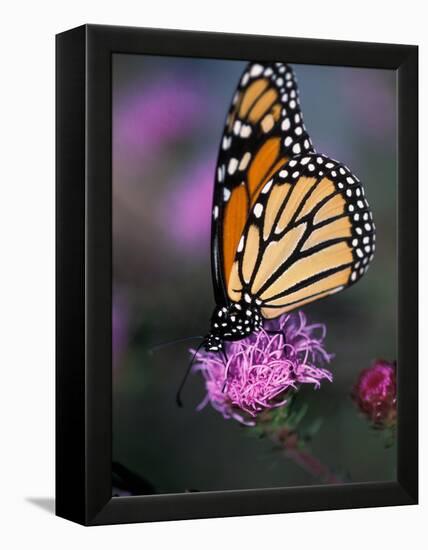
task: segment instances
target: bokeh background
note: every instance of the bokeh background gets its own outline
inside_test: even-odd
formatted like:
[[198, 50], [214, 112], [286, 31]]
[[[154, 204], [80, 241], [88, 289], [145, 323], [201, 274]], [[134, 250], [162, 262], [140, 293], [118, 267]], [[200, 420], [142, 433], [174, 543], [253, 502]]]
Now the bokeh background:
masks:
[[[180, 343], [149, 353], [153, 346], [179, 338], [206, 334], [214, 305], [210, 267], [210, 240], [211, 202], [216, 158], [226, 111], [246, 62], [116, 54], [113, 60], [113, 460], [144, 479], [135, 492], [157, 492], [162, 493], [306, 485], [319, 482], [276, 451], [268, 440], [258, 440], [233, 420], [225, 420], [208, 406], [200, 412], [194, 410], [205, 394], [201, 376], [191, 376], [184, 390], [184, 409], [176, 406], [175, 394], [189, 362], [189, 342]], [[348, 482], [387, 480], [395, 477], [395, 446], [385, 448], [385, 439], [358, 414], [349, 394], [360, 371], [377, 358], [396, 359], [397, 256], [396, 247], [396, 79], [393, 71], [294, 64], [305, 122], [317, 150], [342, 161], [364, 182], [377, 230], [377, 250], [368, 274], [351, 289], [303, 308], [310, 320], [327, 324], [326, 349], [336, 355], [330, 367], [334, 375], [333, 384], [324, 383], [320, 391], [305, 388], [303, 396], [310, 406], [308, 416], [323, 422], [312, 444], [313, 453]]]

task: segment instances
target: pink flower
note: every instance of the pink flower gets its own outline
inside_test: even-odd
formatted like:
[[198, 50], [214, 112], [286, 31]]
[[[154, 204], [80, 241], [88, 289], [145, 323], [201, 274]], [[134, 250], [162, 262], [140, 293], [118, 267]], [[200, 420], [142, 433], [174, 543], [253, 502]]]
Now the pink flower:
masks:
[[195, 164], [175, 181], [174, 189], [163, 203], [160, 210], [159, 219], [166, 219], [170, 222], [163, 229], [168, 232], [169, 239], [174, 246], [178, 245], [180, 249], [192, 252], [205, 252], [210, 245], [211, 231], [211, 220], [213, 175], [215, 171], [215, 158], [203, 158], [200, 162]]
[[357, 382], [353, 389], [352, 395], [353, 399], [363, 414], [377, 427], [394, 426], [396, 418], [396, 368], [394, 363], [390, 363], [384, 360], [379, 359], [374, 361], [371, 367], [363, 370], [360, 374]]
[[308, 324], [304, 313], [283, 315], [276, 320], [265, 322], [265, 326], [258, 332], [240, 341], [224, 343], [227, 363], [223, 354], [198, 350], [195, 360], [194, 372], [200, 371], [205, 379], [207, 395], [198, 407], [198, 411], [209, 403], [227, 419], [231, 417], [246, 425], [254, 425], [257, 415], [266, 410], [282, 406], [287, 403], [290, 392], [295, 391], [303, 384], [312, 384], [318, 389], [323, 379], [332, 380], [332, 374], [327, 370], [316, 365], [329, 362], [332, 357], [323, 347], [326, 331], [323, 324]]

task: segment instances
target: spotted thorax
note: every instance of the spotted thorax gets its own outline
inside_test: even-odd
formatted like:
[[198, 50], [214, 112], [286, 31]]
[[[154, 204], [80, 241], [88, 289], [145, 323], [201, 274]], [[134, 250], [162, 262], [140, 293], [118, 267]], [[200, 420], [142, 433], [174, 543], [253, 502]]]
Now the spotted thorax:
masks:
[[211, 331], [206, 337], [204, 343], [204, 347], [206, 351], [219, 351], [223, 350], [223, 341], [238, 341], [258, 331], [262, 328], [262, 318], [260, 308], [257, 304], [244, 301], [237, 303], [231, 303], [227, 306], [217, 306], [215, 309], [211, 318]]

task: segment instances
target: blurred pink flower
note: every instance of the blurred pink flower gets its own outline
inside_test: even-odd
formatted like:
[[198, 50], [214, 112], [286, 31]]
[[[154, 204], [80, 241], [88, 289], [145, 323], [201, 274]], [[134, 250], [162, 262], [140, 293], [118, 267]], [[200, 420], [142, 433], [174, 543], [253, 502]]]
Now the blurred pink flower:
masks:
[[205, 379], [207, 395], [198, 408], [198, 411], [209, 403], [227, 419], [231, 417], [246, 425], [254, 425], [257, 415], [266, 410], [286, 405], [290, 391], [297, 390], [301, 384], [312, 384], [318, 389], [323, 379], [333, 381], [331, 372], [317, 365], [331, 361], [332, 356], [326, 352], [323, 346], [326, 330], [323, 324], [308, 324], [304, 313], [283, 315], [276, 320], [266, 322], [264, 328], [244, 339], [236, 342], [225, 342], [227, 365], [222, 354], [204, 351], [197, 351], [194, 372], [200, 371]]
[[149, 159], [165, 144], [181, 138], [195, 127], [200, 122], [203, 108], [202, 95], [193, 82], [175, 78], [160, 80], [146, 87], [123, 94], [115, 104], [113, 124], [114, 128], [113, 134], [115, 142], [115, 149], [119, 154], [127, 156], [137, 154], [139, 162]]
[[174, 189], [162, 206], [163, 212], [159, 219], [169, 220], [164, 228], [168, 231], [168, 235], [172, 242], [179, 245], [181, 249], [185, 248], [193, 252], [209, 250], [211, 231], [211, 212], [214, 181], [215, 158], [200, 161], [180, 177], [175, 184]]
[[353, 389], [352, 396], [354, 401], [357, 405], [362, 413], [377, 427], [385, 427], [394, 425], [396, 418], [396, 365], [381, 359], [374, 361], [371, 367], [363, 370], [360, 374], [356, 384]]

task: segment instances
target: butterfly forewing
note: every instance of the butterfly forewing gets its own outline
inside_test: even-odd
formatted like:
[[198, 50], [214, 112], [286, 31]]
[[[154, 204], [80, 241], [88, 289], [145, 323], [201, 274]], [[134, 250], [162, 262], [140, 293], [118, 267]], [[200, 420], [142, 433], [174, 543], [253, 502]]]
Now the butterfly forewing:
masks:
[[250, 213], [267, 181], [294, 155], [313, 152], [312, 144], [304, 125], [299, 103], [297, 86], [293, 71], [288, 65], [281, 63], [254, 63], [248, 65], [242, 76], [227, 117], [221, 143], [217, 166], [213, 205], [212, 262], [216, 301], [220, 304], [233, 299], [233, 293], [227, 291], [234, 267], [234, 262], [240, 240]]
[[272, 318], [310, 302], [339, 291], [357, 281], [367, 270], [375, 249], [375, 230], [370, 209], [361, 183], [345, 166], [325, 156], [313, 153], [293, 158], [266, 182], [253, 205], [238, 244], [232, 267], [227, 289], [229, 298], [238, 302], [246, 297], [260, 305], [264, 318]]

